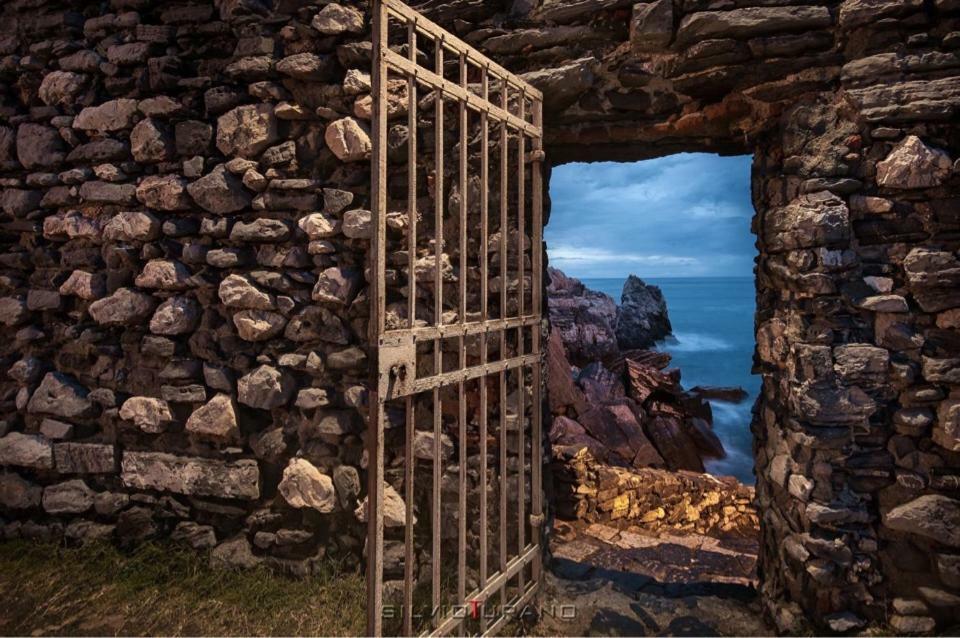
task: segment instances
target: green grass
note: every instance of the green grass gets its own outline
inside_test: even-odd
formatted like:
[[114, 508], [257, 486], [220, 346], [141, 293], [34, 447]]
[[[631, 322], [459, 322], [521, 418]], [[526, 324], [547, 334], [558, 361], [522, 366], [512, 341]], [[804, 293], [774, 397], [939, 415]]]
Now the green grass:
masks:
[[108, 544], [90, 544], [80, 547], [22, 541], [0, 542], [0, 635], [363, 635], [365, 628], [365, 592], [363, 576], [354, 570], [345, 571], [331, 561], [320, 574], [298, 581], [262, 568], [246, 571], [213, 570], [208, 565], [206, 555], [170, 544], [146, 544], [126, 553]]

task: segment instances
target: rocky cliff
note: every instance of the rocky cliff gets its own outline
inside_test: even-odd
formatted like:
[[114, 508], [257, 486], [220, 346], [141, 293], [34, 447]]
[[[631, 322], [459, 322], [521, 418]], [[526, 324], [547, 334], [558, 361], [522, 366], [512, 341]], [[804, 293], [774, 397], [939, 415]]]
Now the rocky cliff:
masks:
[[[548, 295], [553, 328], [547, 352], [550, 407], [554, 417], [549, 435], [555, 449], [570, 451], [585, 447], [603, 463], [636, 468], [653, 467], [704, 472], [703, 459], [724, 456], [722, 444], [713, 432], [711, 408], [705, 397], [696, 392], [685, 391], [680, 384], [680, 370], [668, 369], [670, 357], [667, 353], [621, 348], [610, 337], [610, 318], [615, 315], [617, 328], [622, 328], [627, 343], [651, 344], [669, 332], [670, 326], [662, 293], [655, 287], [646, 285], [637, 277], [631, 276], [624, 286], [623, 305], [611, 312], [612, 299], [551, 268], [551, 284]], [[588, 353], [602, 353], [590, 362], [585, 359]]]
[[585, 365], [594, 360], [601, 360], [617, 355], [618, 343], [615, 328], [617, 324], [618, 310], [615, 301], [606, 294], [588, 289], [579, 280], [567, 276], [558, 269], [548, 268], [549, 279], [547, 293], [549, 315], [552, 326], [559, 333], [569, 360], [576, 365]]
[[622, 350], [647, 348], [652, 347], [655, 342], [669, 336], [672, 331], [665, 300], [659, 287], [647, 284], [637, 276], [631, 274], [625, 282], [617, 315], [615, 330], [618, 345]]

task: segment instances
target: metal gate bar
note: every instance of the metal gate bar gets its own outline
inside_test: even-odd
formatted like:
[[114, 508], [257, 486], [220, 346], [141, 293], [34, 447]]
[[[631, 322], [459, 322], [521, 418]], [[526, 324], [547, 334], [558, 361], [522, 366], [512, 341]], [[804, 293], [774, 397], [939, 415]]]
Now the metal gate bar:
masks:
[[[383, 630], [383, 595], [385, 422], [388, 401], [403, 401], [403, 490], [404, 497], [402, 631], [406, 636], [422, 630], [414, 622], [417, 543], [415, 505], [417, 398], [428, 399], [432, 414], [432, 482], [430, 493], [430, 599], [434, 614], [427, 633], [468, 632], [464, 608], [468, 600], [482, 605], [498, 592], [502, 609], [530, 602], [539, 592], [541, 568], [541, 432], [542, 142], [542, 96], [540, 92], [397, 0], [373, 1], [373, 155], [370, 332], [376, 375], [371, 391], [368, 432], [368, 633], [379, 636]], [[389, 161], [386, 147], [391, 73], [399, 74], [407, 91], [406, 209], [407, 316], [403, 329], [385, 325], [387, 298], [391, 293], [386, 284]], [[432, 172], [434, 218], [432, 326], [417, 324], [418, 208], [418, 87], [431, 91], [434, 103]], [[457, 568], [455, 612], [446, 612], [442, 593], [443, 563], [442, 445], [444, 393], [456, 391], [457, 481]], [[444, 324], [445, 106], [455, 103], [458, 108], [457, 210], [459, 262], [457, 321]], [[469, 321], [468, 276], [475, 263], [470, 253], [470, 114], [480, 127], [479, 269], [480, 295], [479, 321]], [[467, 593], [467, 569], [474, 560], [467, 540], [468, 520], [467, 462], [470, 416], [479, 427], [479, 570], [473, 591]], [[499, 313], [490, 317], [490, 120], [499, 125]], [[492, 406], [498, 410], [499, 441], [497, 474], [499, 567], [491, 575], [488, 531], [489, 417]], [[516, 411], [516, 551], [509, 547], [507, 494], [512, 484], [508, 462], [508, 410]], [[496, 633], [510, 618], [502, 612], [488, 622], [487, 614], [481, 613], [477, 623], [480, 633]], [[509, 270], [511, 213], [516, 215], [516, 284], [512, 290]], [[406, 56], [390, 48], [390, 21], [397, 21], [405, 38]], [[531, 207], [530, 231], [531, 302], [526, 304], [527, 201]], [[432, 345], [432, 372], [421, 377], [417, 344]], [[516, 212], [510, 211], [510, 154], [516, 144]], [[420, 66], [417, 53], [432, 43], [433, 70]], [[456, 364], [443, 358], [444, 339], [456, 339]], [[446, 53], [455, 57], [458, 82], [445, 78]], [[468, 411], [468, 388], [475, 384], [479, 395], [476, 414]], [[495, 378], [498, 384], [495, 407], [490, 404], [487, 382]], [[530, 469], [528, 483], [525, 428], [529, 423]], [[516, 381], [516, 399], [511, 406], [508, 390], [510, 378]], [[479, 74], [479, 96], [470, 82], [471, 69]], [[497, 343], [499, 356], [491, 362], [488, 347]], [[490, 99], [491, 89], [499, 92], [499, 106]], [[468, 339], [479, 348], [478, 353], [468, 348]], [[525, 533], [528, 523], [532, 530], [529, 544]], [[534, 152], [527, 155], [527, 137]]]

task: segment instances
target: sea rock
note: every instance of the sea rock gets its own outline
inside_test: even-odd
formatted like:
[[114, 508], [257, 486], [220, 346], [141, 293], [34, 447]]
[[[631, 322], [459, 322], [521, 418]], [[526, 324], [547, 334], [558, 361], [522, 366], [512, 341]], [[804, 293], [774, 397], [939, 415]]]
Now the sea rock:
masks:
[[585, 400], [582, 393], [575, 384], [571, 372], [571, 366], [567, 357], [559, 330], [553, 326], [547, 345], [546, 366], [547, 387], [551, 413], [562, 414], [569, 405], [578, 413], [585, 411], [586, 407]]
[[697, 472], [704, 472], [703, 462], [696, 443], [684, 426], [684, 422], [676, 416], [668, 414], [658, 414], [645, 422], [645, 429], [654, 445], [671, 470], [687, 470]]
[[558, 330], [571, 364], [584, 365], [595, 360], [601, 360], [615, 356], [618, 351], [615, 331], [617, 308], [615, 302], [607, 295], [587, 289], [580, 281], [566, 276], [559, 270], [550, 267], [548, 271], [550, 281], [547, 291], [550, 322], [554, 329]]
[[630, 406], [623, 401], [594, 407], [578, 417], [578, 421], [591, 436], [602, 443], [606, 447], [619, 459], [618, 464], [637, 467], [657, 466], [662, 468], [665, 460], [651, 442]]
[[620, 306], [618, 310], [615, 330], [618, 346], [623, 350], [647, 348], [670, 334], [672, 330], [665, 301], [659, 287], [646, 284], [636, 276], [630, 275], [624, 284]]
[[337, 500], [333, 482], [330, 476], [323, 473], [307, 460], [302, 458], [292, 458], [284, 470], [282, 479], [278, 487], [279, 491], [289, 505], [297, 509], [310, 508], [322, 513], [328, 513], [334, 510]]

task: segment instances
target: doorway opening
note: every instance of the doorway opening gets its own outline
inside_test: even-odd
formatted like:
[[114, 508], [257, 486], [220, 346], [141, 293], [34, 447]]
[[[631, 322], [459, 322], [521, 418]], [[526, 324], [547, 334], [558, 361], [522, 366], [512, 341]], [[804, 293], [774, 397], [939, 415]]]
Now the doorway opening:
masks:
[[552, 545], [556, 574], [575, 581], [603, 576], [634, 595], [724, 591], [738, 605], [753, 598], [759, 540], [758, 520], [753, 505], [752, 407], [760, 390], [760, 379], [753, 375], [755, 288], [753, 270], [756, 250], [751, 230], [750, 157], [687, 153], [631, 163], [572, 163], [554, 167], [549, 184], [551, 211], [544, 233], [550, 269], [547, 292], [551, 331], [547, 357], [551, 448], [557, 521]]

